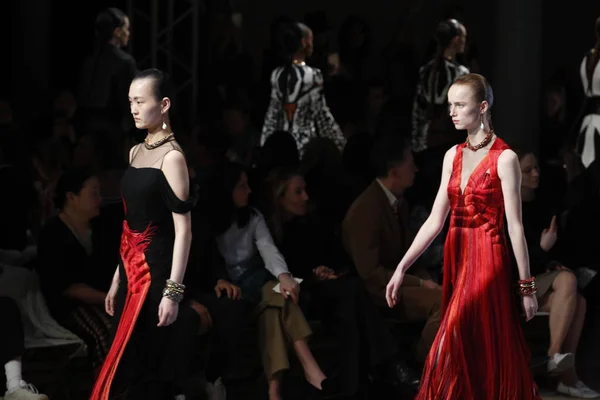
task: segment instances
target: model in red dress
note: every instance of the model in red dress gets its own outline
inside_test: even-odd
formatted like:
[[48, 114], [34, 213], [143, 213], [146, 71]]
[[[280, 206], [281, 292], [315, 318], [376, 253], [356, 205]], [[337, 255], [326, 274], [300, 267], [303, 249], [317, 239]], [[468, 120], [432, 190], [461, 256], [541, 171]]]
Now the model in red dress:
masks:
[[[406, 271], [440, 231], [449, 212], [451, 216], [445, 248], [443, 291], [443, 320], [426, 362], [417, 400], [536, 400], [540, 399], [529, 368], [529, 352], [521, 329], [512, 276], [504, 225], [505, 213], [523, 287], [527, 286], [525, 280], [530, 278], [528, 255], [521, 222], [520, 197], [520, 168], [516, 154], [500, 139], [495, 136], [490, 126], [489, 110], [493, 100], [491, 88], [483, 76], [470, 74], [456, 80], [448, 94], [450, 114], [457, 129], [466, 129], [469, 135], [466, 143], [454, 147], [446, 153], [440, 189], [430, 216], [419, 232], [388, 285], [387, 297], [391, 307], [395, 304], [397, 289]], [[536, 297], [524, 289], [522, 295], [527, 320], [534, 316], [537, 309]]]

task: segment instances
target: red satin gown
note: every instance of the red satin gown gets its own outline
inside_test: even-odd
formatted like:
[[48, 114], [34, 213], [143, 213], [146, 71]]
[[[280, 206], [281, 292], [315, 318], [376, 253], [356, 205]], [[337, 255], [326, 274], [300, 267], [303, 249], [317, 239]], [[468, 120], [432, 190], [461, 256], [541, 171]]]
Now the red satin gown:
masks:
[[510, 148], [498, 137], [492, 145], [489, 152], [474, 170], [467, 182], [463, 192], [461, 188], [462, 165], [464, 144], [458, 145], [448, 186], [448, 194], [451, 210], [450, 225], [445, 245], [442, 316], [442, 323], [426, 361], [417, 400], [531, 400], [540, 398], [529, 367], [529, 351], [524, 339], [516, 300], [506, 238], [504, 232], [504, 204], [500, 178], [497, 172], [498, 159], [503, 150]]

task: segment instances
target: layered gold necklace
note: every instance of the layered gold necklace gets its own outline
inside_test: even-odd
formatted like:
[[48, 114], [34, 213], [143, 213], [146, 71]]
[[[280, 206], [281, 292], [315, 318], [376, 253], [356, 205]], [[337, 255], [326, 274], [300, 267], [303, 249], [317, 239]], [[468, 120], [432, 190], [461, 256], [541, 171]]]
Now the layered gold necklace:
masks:
[[150, 150], [154, 149], [171, 140], [174, 138], [174, 133], [172, 132], [167, 135], [167, 136], [163, 137], [163, 138], [151, 143], [148, 140], [148, 138], [145, 139], [144, 144], [147, 149]]

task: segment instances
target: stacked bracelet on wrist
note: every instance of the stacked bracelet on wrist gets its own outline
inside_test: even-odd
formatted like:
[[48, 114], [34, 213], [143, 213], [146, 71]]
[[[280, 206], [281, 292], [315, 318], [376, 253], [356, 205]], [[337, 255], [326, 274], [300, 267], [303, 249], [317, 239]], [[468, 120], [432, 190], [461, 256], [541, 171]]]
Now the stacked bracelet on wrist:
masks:
[[520, 280], [518, 281], [519, 286], [518, 290], [520, 295], [523, 296], [529, 296], [533, 295], [537, 293], [537, 288], [535, 282], [535, 278], [531, 277], [526, 279]]
[[185, 285], [177, 283], [169, 279], [166, 281], [166, 285], [162, 292], [163, 296], [168, 298], [173, 301], [180, 303], [183, 298], [185, 287]]

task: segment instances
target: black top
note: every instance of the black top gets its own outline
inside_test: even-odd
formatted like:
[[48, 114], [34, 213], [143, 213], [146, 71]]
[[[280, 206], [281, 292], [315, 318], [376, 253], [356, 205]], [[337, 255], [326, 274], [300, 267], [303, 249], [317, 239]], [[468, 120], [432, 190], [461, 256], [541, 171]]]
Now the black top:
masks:
[[554, 212], [553, 208], [545, 201], [537, 200], [522, 203], [522, 218], [525, 237], [526, 238], [530, 262], [530, 269], [532, 276], [545, 272], [551, 265], [552, 261], [555, 260], [558, 252], [558, 241], [549, 252], [544, 251], [540, 244], [540, 240], [543, 230], [549, 228]]
[[[97, 265], [93, 250], [90, 256], [69, 228], [59, 217], [55, 216], [47, 221], [40, 233], [38, 241], [38, 261], [37, 268], [40, 278], [41, 289], [46, 299], [51, 314], [59, 321], [66, 316], [77, 304], [74, 300], [70, 300], [63, 295], [64, 291], [71, 285], [77, 283], [83, 283], [102, 291], [107, 291], [102, 266]], [[114, 266], [110, 267], [114, 272]]]
[[[156, 295], [159, 301], [162, 296], [162, 290], [170, 274], [175, 236], [173, 217], [173, 212], [182, 214], [191, 211], [196, 197], [191, 187], [191, 195], [185, 200], [179, 199], [173, 191], [161, 168], [166, 154], [172, 151], [181, 151], [180, 147], [174, 142], [169, 142], [154, 150], [147, 150], [141, 144], [135, 149], [132, 162], [122, 178], [122, 195], [125, 212], [125, 219], [130, 229], [136, 232], [143, 232], [148, 229], [152, 229], [153, 233], [145, 252], [146, 261], [151, 271], [152, 281], [151, 296]], [[121, 268], [121, 279], [126, 276], [125, 271]]]

